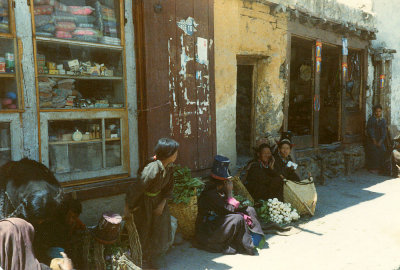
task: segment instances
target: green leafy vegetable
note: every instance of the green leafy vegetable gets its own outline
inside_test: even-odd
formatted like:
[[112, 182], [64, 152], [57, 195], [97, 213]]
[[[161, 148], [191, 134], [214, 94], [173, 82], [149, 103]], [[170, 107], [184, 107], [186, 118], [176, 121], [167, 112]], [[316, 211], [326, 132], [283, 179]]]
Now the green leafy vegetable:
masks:
[[253, 206], [253, 203], [244, 197], [240, 195], [237, 195], [233, 194], [233, 196], [236, 200], [240, 202], [242, 206]]
[[258, 217], [265, 222], [269, 222], [270, 220], [269, 206], [266, 204], [269, 202], [262, 200], [260, 200], [261, 205], [260, 207], [256, 209]]
[[174, 179], [175, 183], [174, 184], [173, 196], [172, 201], [176, 204], [183, 203], [188, 204], [191, 198], [192, 197], [200, 194], [204, 186], [204, 184], [199, 178], [195, 178], [191, 176], [191, 170], [187, 167], [181, 167], [180, 165], [176, 165], [174, 169]]

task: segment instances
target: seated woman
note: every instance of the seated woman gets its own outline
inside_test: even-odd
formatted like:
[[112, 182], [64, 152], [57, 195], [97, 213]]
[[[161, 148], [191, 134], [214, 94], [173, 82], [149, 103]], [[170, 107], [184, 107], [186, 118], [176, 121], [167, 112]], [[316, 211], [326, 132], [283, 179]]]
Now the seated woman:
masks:
[[[40, 263], [36, 258], [33, 249], [34, 229], [32, 225], [23, 219], [17, 218], [10, 218], [6, 219], [0, 220], [0, 269], [9, 270], [51, 270], [51, 268], [44, 264]], [[57, 264], [61, 270], [72, 270], [73, 268], [72, 261], [64, 254], [62, 254], [63, 258], [61, 263]]]
[[232, 193], [233, 185], [229, 178], [228, 168], [230, 161], [228, 158], [221, 156], [216, 156], [209, 181], [199, 198], [198, 205], [198, 214], [196, 222], [196, 237], [199, 248], [212, 252], [228, 254], [242, 253], [243, 254], [256, 255], [255, 247], [263, 247], [265, 240], [263, 232], [255, 211], [253, 207], [246, 207], [240, 208], [240, 203], [234, 199]]
[[367, 123], [367, 138], [366, 161], [367, 169], [372, 173], [376, 173], [383, 172], [385, 159], [386, 147], [384, 143], [386, 136], [386, 122], [382, 115], [382, 108], [379, 104], [373, 107], [373, 115], [369, 119]]
[[297, 166], [298, 165], [294, 163], [292, 158], [290, 154], [291, 154], [292, 146], [293, 146], [290, 140], [288, 139], [283, 139], [278, 142], [278, 150], [275, 155], [275, 159], [274, 168], [275, 173], [279, 175], [281, 178], [290, 180], [295, 181], [300, 181], [300, 177], [299, 176], [296, 172]]
[[272, 155], [270, 147], [264, 143], [259, 146], [256, 150], [256, 156], [254, 160], [250, 162], [249, 167], [246, 178], [246, 187], [249, 192], [256, 201], [261, 199], [266, 200], [272, 198], [277, 198], [278, 200], [283, 201], [283, 183], [282, 179], [279, 174], [274, 171], [274, 166], [275, 160]]
[[0, 219], [11, 218], [21, 218], [32, 224], [36, 232], [35, 240], [33, 244], [35, 249], [35, 253], [39, 260], [45, 263], [49, 263], [51, 259], [47, 256], [48, 250], [52, 247], [63, 247], [62, 239], [64, 235], [60, 232], [58, 224], [60, 220], [58, 215], [63, 197], [62, 188], [52, 172], [44, 165], [36, 161], [25, 158], [19, 161], [11, 161], [3, 165], [0, 169]]

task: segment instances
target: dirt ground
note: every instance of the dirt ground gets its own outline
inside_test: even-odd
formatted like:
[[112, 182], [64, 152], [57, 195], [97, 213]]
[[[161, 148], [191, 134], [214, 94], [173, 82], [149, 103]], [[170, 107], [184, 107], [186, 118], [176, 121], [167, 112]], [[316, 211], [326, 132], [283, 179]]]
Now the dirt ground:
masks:
[[238, 269], [242, 270], [249, 269], [270, 269], [274, 270], [301, 269], [311, 270], [315, 269], [388, 270], [398, 270], [400, 266], [400, 179], [390, 179], [386, 177], [372, 175], [365, 171], [361, 171], [349, 176], [328, 180], [324, 186], [317, 186], [318, 194], [318, 200], [316, 213], [314, 217], [302, 220], [295, 226], [300, 229], [298, 233], [288, 236], [268, 235], [268, 246], [259, 252], [258, 256], [212, 254], [193, 248], [189, 242], [175, 247], [167, 254], [166, 260], [167, 264], [165, 269], [178, 270], [201, 270], [211, 269], [215, 270]]

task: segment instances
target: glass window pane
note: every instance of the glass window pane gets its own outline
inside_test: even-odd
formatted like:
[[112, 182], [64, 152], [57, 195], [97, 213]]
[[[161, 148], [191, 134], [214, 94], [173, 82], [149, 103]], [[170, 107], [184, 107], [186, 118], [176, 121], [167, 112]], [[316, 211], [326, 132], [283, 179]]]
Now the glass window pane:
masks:
[[9, 1], [7, 0], [0, 0], [0, 33], [8, 33], [10, 32], [9, 27], [10, 20], [9, 19]]
[[6, 38], [0, 38], [0, 110], [14, 109], [18, 109], [18, 89], [17, 85], [15, 67], [16, 67], [14, 49], [14, 40]]
[[119, 141], [112, 141], [110, 142], [106, 142], [106, 167], [113, 167], [120, 166], [122, 165], [121, 158], [121, 142]]
[[34, 9], [36, 32], [36, 36], [48, 37], [52, 38], [82, 41], [114, 45], [120, 45], [121, 41], [120, 28], [119, 1], [115, 0], [102, 0], [98, 1], [88, 0], [34, 0]]
[[50, 169], [56, 173], [69, 173], [85, 171], [95, 171], [103, 168], [102, 125], [101, 119], [96, 119], [92, 120], [79, 120], [57, 121], [49, 121], [49, 157]]
[[37, 68], [39, 75], [39, 86], [40, 108], [74, 108], [78, 109], [83, 108], [120, 108], [124, 106], [123, 62], [122, 57], [122, 50], [93, 47], [87, 47], [78, 45], [43, 42], [38, 42]]
[[120, 119], [106, 119], [105, 122], [105, 129], [106, 151], [106, 167], [114, 167], [122, 165], [121, 156], [121, 134]]
[[10, 124], [8, 123], [0, 123], [0, 166], [11, 160], [11, 143], [10, 128]]
[[102, 142], [87, 142], [89, 143], [75, 144], [71, 144], [69, 148], [69, 160], [71, 165], [71, 169], [73, 172], [88, 171], [93, 171], [102, 169], [103, 165], [102, 150]]

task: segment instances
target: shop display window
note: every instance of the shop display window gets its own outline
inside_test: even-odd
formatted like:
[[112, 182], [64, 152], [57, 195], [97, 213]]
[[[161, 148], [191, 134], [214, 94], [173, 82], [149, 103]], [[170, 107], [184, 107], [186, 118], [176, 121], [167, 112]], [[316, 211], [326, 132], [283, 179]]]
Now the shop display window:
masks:
[[122, 49], [114, 49], [85, 46], [73, 44], [64, 44], [41, 41], [37, 40], [37, 63], [38, 85], [40, 108], [45, 109], [77, 109], [100, 108], [123, 108], [125, 99], [124, 90]]
[[10, 22], [9, 5], [9, 1], [7, 0], [0, 0], [0, 33], [9, 33], [10, 31]]
[[57, 174], [96, 171], [107, 168], [120, 166], [122, 165], [121, 154], [121, 119], [86, 119], [84, 120], [65, 120], [49, 121], [48, 130], [49, 157], [50, 169]]
[[70, 40], [115, 45], [121, 45], [120, 20], [120, 1], [114, 0], [33, 0], [34, 5], [33, 10], [35, 18], [35, 24], [36, 34], [38, 37], [53, 38], [63, 40]]
[[0, 123], [0, 166], [1, 166], [10, 160], [11, 160], [11, 143], [10, 128], [10, 124], [8, 123]]
[[16, 68], [16, 44], [14, 38], [7, 38], [3, 37], [5, 38], [0, 38], [0, 110], [14, 110], [19, 108], [19, 99], [18, 82]]

